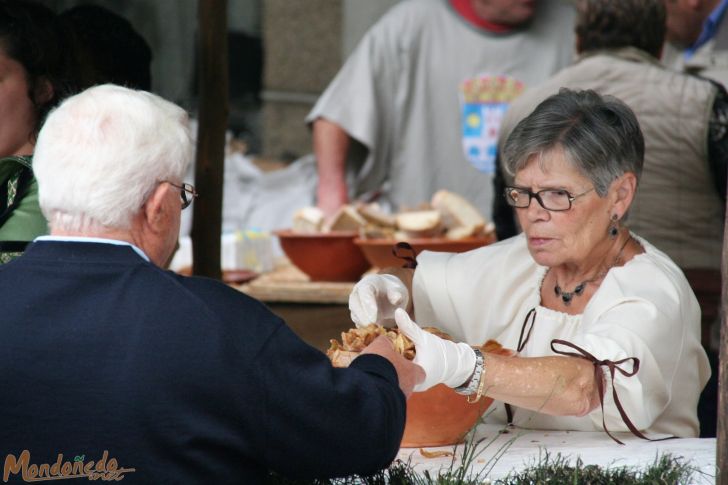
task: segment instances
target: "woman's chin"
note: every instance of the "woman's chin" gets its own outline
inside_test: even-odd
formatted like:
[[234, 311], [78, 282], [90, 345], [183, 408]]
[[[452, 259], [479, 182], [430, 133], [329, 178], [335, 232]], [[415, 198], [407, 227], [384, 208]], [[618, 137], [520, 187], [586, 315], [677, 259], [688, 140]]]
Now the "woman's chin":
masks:
[[551, 267], [555, 265], [557, 259], [553, 253], [543, 248], [534, 248], [529, 245], [529, 251], [533, 259], [538, 265], [543, 266]]

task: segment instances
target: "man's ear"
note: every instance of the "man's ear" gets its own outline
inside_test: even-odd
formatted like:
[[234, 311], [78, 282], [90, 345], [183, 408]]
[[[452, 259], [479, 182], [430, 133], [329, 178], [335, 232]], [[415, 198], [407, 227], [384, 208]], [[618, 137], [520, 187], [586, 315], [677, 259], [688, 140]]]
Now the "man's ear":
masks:
[[47, 78], [43, 77], [39, 78], [35, 84], [34, 91], [34, 99], [36, 104], [43, 104], [48, 102], [53, 98], [55, 93], [54, 88], [51, 82]]
[[150, 197], [148, 198], [143, 207], [144, 222], [147, 227], [152, 229], [156, 232], [157, 229], [166, 216], [165, 207], [165, 202], [168, 190], [172, 187], [168, 184], [162, 183], [157, 185]]

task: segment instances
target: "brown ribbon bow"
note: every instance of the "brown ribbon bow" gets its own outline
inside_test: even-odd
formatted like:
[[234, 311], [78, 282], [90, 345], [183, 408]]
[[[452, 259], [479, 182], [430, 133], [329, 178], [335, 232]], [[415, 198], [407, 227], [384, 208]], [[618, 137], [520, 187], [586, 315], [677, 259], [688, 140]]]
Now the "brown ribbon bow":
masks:
[[[611, 434], [607, 428], [604, 415], [604, 382], [601, 367], [606, 366], [609, 371], [612, 387], [612, 395], [616, 406], [624, 423], [633, 434], [638, 437], [650, 441], [661, 441], [672, 437], [653, 439], [647, 437], [638, 430], [630, 420], [619, 399], [614, 383], [616, 372], [620, 373], [626, 377], [631, 377], [637, 374], [639, 370], [640, 362], [638, 358], [634, 357], [630, 357], [615, 361], [606, 359], [601, 361], [584, 349], [570, 342], [559, 339], [553, 339], [550, 344], [553, 352], [560, 355], [582, 358], [591, 362], [594, 366], [594, 376], [596, 380], [602, 414], [603, 427], [605, 432], [615, 441], [620, 444], [625, 444]], [[554, 345], [562, 345], [576, 350], [576, 352], [561, 351], [556, 349]], [[626, 370], [621, 366], [632, 360], [632, 367], [631, 371]]]
[[[413, 247], [409, 243], [405, 242], [397, 242], [392, 248], [392, 252], [395, 257], [399, 259], [404, 260], [403, 268], [408, 268], [412, 269], [416, 268], [417, 264], [416, 257], [416, 253]], [[405, 251], [411, 254], [404, 254]]]
[[[629, 357], [618, 361], [600, 360], [584, 349], [568, 341], [559, 339], [553, 339], [550, 345], [554, 353], [561, 355], [586, 359], [594, 364], [594, 375], [597, 385], [602, 413], [603, 429], [613, 440], [620, 444], [625, 444], [611, 434], [607, 428], [604, 415], [604, 382], [601, 367], [606, 366], [609, 370], [612, 386], [612, 392], [613, 398], [622, 419], [630, 431], [636, 436], [649, 441], [660, 441], [673, 438], [671, 437], [652, 439], [644, 436], [634, 425], [629, 418], [620, 401], [613, 381], [617, 371], [626, 377], [632, 377], [639, 371], [640, 361], [635, 357]], [[517, 347], [518, 352], [522, 351], [531, 336], [536, 317], [536, 309], [532, 308], [527, 314], [523, 322]], [[510, 405], [505, 404], [508, 422], [512, 425], [513, 417], [513, 411]], [[562, 345], [577, 351], [572, 352], [557, 350], [554, 345]], [[632, 368], [629, 372], [620, 366], [632, 360]]]

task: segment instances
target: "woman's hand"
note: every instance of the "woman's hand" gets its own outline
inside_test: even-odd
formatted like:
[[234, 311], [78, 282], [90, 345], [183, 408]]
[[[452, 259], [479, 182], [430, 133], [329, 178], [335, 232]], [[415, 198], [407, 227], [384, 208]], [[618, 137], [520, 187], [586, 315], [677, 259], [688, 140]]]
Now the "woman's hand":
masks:
[[442, 383], [450, 387], [457, 387], [465, 383], [472, 374], [475, 368], [476, 359], [474, 350], [468, 345], [464, 343], [455, 343], [438, 337], [421, 329], [409, 316], [406, 311], [400, 308], [394, 311], [395, 321], [401, 332], [415, 344], [416, 355], [413, 362], [424, 368], [425, 374], [425, 380], [414, 387], [415, 392], [424, 391], [435, 385]]
[[361, 279], [354, 287], [349, 297], [349, 306], [352, 321], [359, 327], [364, 327], [373, 323], [385, 326], [392, 326], [395, 310], [406, 308], [409, 301], [409, 293], [404, 283], [398, 278], [392, 275], [384, 274], [378, 275], [368, 275]]

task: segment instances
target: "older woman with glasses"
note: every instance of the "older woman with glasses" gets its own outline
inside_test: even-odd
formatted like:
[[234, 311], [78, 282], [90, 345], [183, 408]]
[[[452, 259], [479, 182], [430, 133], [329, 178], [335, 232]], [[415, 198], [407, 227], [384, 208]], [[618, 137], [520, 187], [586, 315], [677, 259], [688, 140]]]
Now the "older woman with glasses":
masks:
[[[443, 382], [464, 394], [485, 395], [507, 404], [497, 406], [490, 418], [538, 429], [631, 431], [639, 435], [661, 433], [683, 437], [698, 436], [697, 401], [711, 371], [700, 343], [699, 308], [685, 277], [669, 257], [622, 225], [637, 189], [643, 161], [644, 141], [634, 113], [622, 101], [590, 91], [563, 90], [543, 102], [513, 130], [503, 153], [514, 182], [503, 195], [516, 210], [523, 234], [493, 245], [462, 254], [424, 252], [419, 255], [416, 269], [393, 269], [384, 274], [367, 276], [356, 285], [348, 302], [356, 325], [394, 322], [416, 343], [416, 362], [424, 368], [428, 378], [416, 391]], [[469, 345], [480, 345], [490, 338], [518, 352], [513, 358], [475, 351]], [[465, 344], [448, 342], [420, 330], [405, 309], [422, 325], [437, 326]]]

